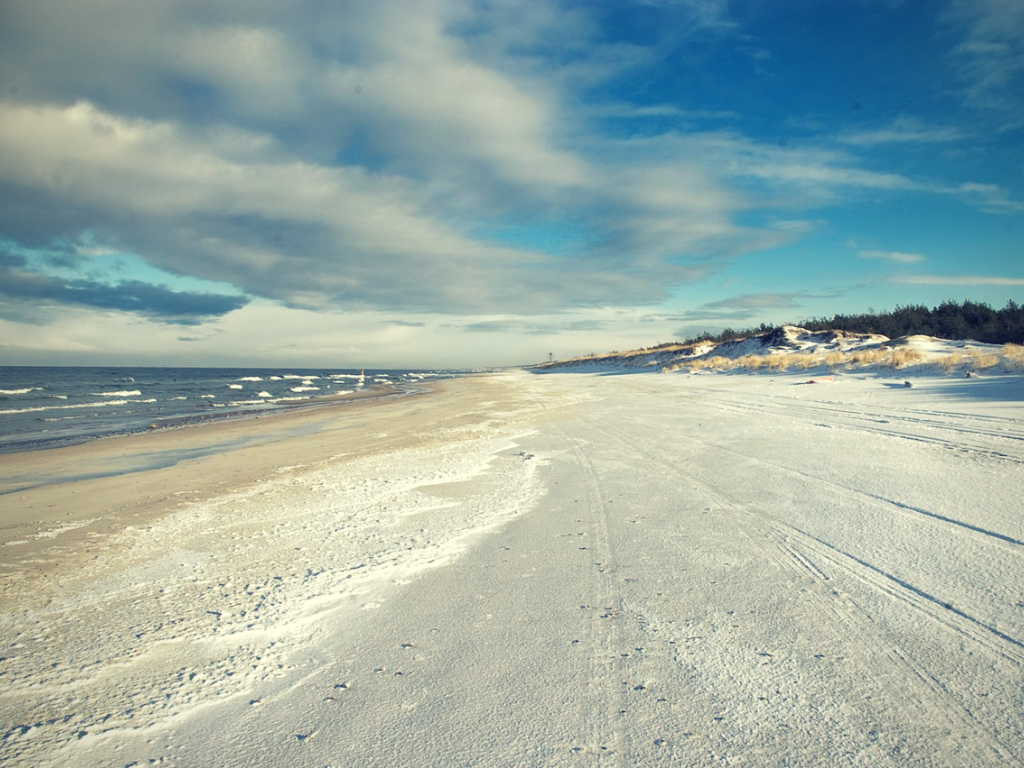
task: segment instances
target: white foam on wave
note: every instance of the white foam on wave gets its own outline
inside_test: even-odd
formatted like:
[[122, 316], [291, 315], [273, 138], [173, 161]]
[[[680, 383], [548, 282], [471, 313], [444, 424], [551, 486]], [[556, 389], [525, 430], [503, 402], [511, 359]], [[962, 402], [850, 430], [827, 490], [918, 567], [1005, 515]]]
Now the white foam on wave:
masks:
[[239, 384], [227, 384], [227, 388], [239, 390], [243, 389], [243, 385]]
[[0, 395], [13, 395], [26, 394], [35, 391], [42, 390], [38, 387], [30, 387], [28, 388], [17, 389], [11, 390], [6, 390], [0, 389]]
[[320, 387], [304, 385], [302, 386], [291, 387], [289, 391], [296, 392], [315, 391], [319, 391]]
[[0, 410], [0, 414], [15, 414], [59, 410], [110, 407], [131, 404], [144, 404], [157, 402], [156, 399], [137, 400], [119, 399], [67, 405], [40, 406], [17, 409], [8, 409]]
[[258, 382], [263, 381], [263, 378], [258, 376], [248, 376], [244, 377], [239, 377], [236, 381], [241, 381]]
[[[304, 396], [283, 396], [269, 399], [267, 402], [274, 403], [287, 402], [306, 401], [312, 399], [316, 395], [306, 395]], [[334, 391], [331, 395], [342, 395], [354, 393], [355, 390], [344, 389]], [[303, 388], [294, 388], [290, 391], [297, 391]]]
[[88, 393], [94, 396], [111, 397], [132, 397], [141, 395], [141, 390], [118, 390], [120, 391], [98, 392]]

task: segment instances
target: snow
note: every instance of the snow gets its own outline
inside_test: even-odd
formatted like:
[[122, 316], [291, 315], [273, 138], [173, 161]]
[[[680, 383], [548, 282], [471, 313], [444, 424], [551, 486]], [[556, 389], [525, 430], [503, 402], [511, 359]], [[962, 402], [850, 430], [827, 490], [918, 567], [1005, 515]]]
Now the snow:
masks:
[[[72, 541], [84, 529], [73, 522], [40, 524], [39, 545], [90, 547], [86, 565], [51, 574], [39, 587], [15, 560], [4, 560], [3, 642], [0, 759], [6, 765], [218, 765], [417, 766], [450, 765], [1012, 765], [1024, 762], [1024, 375], [914, 376], [913, 388], [903, 388], [904, 373], [841, 373], [827, 386], [808, 386], [809, 374], [624, 375], [534, 374], [516, 371], [444, 384], [417, 402], [339, 411], [336, 435], [362, 429], [366, 449], [332, 453], [331, 432], [293, 438], [324, 443], [319, 460], [293, 464], [294, 450], [258, 482], [185, 500], [172, 512], [115, 533]], [[404, 406], [421, 421], [405, 442], [380, 449], [385, 414]]]
[[947, 373], [997, 369], [1001, 372], [1024, 372], [1024, 353], [1019, 345], [995, 345], [969, 341], [952, 341], [919, 335], [906, 336], [893, 339], [877, 334], [862, 334], [840, 331], [811, 331], [793, 326], [784, 326], [760, 334], [719, 343], [671, 344], [649, 349], [610, 353], [542, 364], [532, 368], [537, 372], [672, 372], [680, 370], [698, 372], [706, 369], [755, 371], [765, 369], [777, 372], [795, 368], [806, 370], [877, 372], [894, 369]]

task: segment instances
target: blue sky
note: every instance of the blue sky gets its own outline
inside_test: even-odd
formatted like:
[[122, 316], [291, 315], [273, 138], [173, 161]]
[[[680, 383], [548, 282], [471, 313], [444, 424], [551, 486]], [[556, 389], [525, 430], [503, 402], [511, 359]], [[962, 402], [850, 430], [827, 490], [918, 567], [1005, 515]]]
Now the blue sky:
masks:
[[452, 367], [504, 365], [654, 344], [709, 331], [953, 299], [984, 301], [998, 307], [1024, 293], [1024, 4], [1016, 0], [652, 0], [582, 3], [547, 0], [245, 1], [10, 0], [0, 25], [0, 363]]

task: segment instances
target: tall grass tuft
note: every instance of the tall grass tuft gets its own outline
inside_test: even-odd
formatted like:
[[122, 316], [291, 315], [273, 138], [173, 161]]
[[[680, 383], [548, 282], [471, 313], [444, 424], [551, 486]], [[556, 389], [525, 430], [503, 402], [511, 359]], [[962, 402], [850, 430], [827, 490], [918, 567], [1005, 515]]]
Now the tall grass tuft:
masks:
[[941, 359], [939, 363], [941, 368], [944, 373], [949, 374], [953, 373], [963, 362], [963, 355], [958, 352], [954, 352]]
[[888, 362], [888, 356], [889, 350], [881, 348], [869, 349], [856, 350], [849, 355], [851, 361], [854, 365], [861, 366]]
[[816, 366], [821, 365], [824, 361], [824, 357], [809, 353], [797, 353], [790, 356], [791, 364], [800, 369], [805, 371]]
[[911, 364], [920, 362], [924, 360], [924, 355], [917, 350], [910, 348], [899, 348], [891, 351], [891, 366], [896, 369], [904, 367]]
[[1008, 372], [1024, 372], [1024, 346], [1013, 344], [1005, 344], [1001, 350], [1003, 361], [1003, 367]]
[[967, 367], [971, 370], [986, 370], [993, 367], [998, 364], [999, 360], [998, 356], [994, 354], [983, 352], [977, 349], [971, 349], [967, 355]]
[[838, 367], [847, 363], [847, 355], [839, 351], [836, 351], [826, 354], [824, 360], [827, 366], [831, 369]]
[[756, 355], [752, 354], [736, 359], [735, 364], [736, 367], [744, 368], [751, 371], [755, 371], [765, 367], [767, 363], [765, 355]]

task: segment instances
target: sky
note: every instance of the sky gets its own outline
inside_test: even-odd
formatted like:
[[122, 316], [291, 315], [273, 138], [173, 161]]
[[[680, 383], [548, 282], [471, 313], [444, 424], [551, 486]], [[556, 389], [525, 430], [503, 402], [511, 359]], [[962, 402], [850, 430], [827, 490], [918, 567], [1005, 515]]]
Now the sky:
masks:
[[1024, 298], [1024, 4], [1018, 0], [367, 0], [0, 0], [0, 365], [146, 365], [455, 368], [520, 365], [590, 353], [643, 347], [722, 330], [965, 298], [998, 307]]

